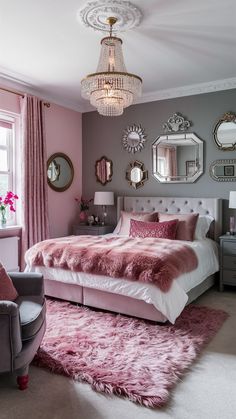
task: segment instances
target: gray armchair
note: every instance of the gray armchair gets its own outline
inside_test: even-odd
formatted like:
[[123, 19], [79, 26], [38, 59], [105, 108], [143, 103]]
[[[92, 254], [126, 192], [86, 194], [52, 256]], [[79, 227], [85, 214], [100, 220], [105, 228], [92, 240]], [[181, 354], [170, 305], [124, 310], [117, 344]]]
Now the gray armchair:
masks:
[[29, 365], [33, 358], [42, 340], [46, 326], [46, 308], [44, 294], [43, 275], [34, 273], [9, 273], [15, 287], [19, 295], [15, 301], [0, 301], [0, 373], [9, 372], [15, 372], [17, 375], [17, 381], [19, 389], [23, 390], [27, 388], [28, 380], [28, 373]]

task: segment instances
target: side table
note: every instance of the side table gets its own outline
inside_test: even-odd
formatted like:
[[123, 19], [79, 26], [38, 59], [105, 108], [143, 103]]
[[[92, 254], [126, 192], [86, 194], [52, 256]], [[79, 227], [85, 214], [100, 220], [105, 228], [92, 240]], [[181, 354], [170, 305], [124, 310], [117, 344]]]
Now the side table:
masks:
[[221, 235], [220, 238], [220, 291], [224, 291], [224, 285], [231, 285], [236, 286], [236, 235]]
[[106, 234], [111, 233], [114, 231], [115, 227], [112, 225], [94, 225], [76, 224], [78, 225], [74, 225], [72, 229], [73, 235], [102, 235]]

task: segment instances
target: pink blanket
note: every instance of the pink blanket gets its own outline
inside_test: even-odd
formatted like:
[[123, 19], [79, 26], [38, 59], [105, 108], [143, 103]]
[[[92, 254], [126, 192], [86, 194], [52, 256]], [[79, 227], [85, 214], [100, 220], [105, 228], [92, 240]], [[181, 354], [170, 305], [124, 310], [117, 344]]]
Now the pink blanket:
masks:
[[149, 238], [113, 237], [99, 236], [70, 236], [61, 238], [46, 240], [35, 245], [26, 252], [25, 258], [28, 266], [41, 266], [57, 268], [79, 272], [84, 272], [99, 275], [105, 275], [110, 277], [141, 281], [155, 284], [163, 291], [168, 291], [171, 285], [173, 280], [182, 274], [193, 270], [197, 267], [198, 261], [194, 251], [188, 246], [183, 244], [179, 241], [165, 239]]

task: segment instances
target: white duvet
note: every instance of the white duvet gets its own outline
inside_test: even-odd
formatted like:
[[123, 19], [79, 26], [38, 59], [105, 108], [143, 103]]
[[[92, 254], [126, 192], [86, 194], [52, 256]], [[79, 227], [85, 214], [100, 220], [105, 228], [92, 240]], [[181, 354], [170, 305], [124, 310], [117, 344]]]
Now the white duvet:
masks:
[[186, 304], [188, 299], [187, 292], [202, 282], [206, 278], [219, 270], [218, 255], [218, 248], [216, 243], [210, 239], [196, 240], [192, 242], [186, 241], [181, 242], [191, 247], [195, 252], [198, 259], [198, 267], [193, 271], [182, 275], [173, 281], [171, 288], [168, 292], [163, 292], [154, 285], [122, 279], [110, 278], [103, 275], [101, 281], [101, 275], [94, 275], [81, 272], [73, 272], [60, 269], [40, 267], [26, 267], [26, 271], [42, 273], [46, 278], [72, 284], [79, 284], [79, 285], [123, 295], [142, 300], [149, 304], [153, 304], [171, 323], [174, 323]]

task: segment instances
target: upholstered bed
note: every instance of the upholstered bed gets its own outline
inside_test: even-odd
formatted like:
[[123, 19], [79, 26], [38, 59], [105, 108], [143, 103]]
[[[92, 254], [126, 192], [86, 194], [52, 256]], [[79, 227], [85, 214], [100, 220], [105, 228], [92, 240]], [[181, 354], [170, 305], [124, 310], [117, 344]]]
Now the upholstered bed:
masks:
[[[215, 198], [155, 197], [125, 197], [117, 197], [117, 220], [119, 220], [121, 211], [134, 212], [157, 212], [167, 214], [187, 214], [196, 213], [213, 217], [213, 221], [206, 239], [202, 241], [194, 241], [191, 245], [196, 253], [199, 261], [199, 266], [193, 273], [185, 274], [173, 282], [170, 292], [167, 293], [154, 289], [155, 285], [131, 284], [127, 281], [113, 278], [110, 282], [108, 277], [104, 276], [101, 282], [101, 275], [98, 282], [96, 275], [81, 272], [72, 272], [61, 269], [49, 268], [41, 266], [27, 266], [28, 271], [40, 272], [44, 274], [46, 295], [90, 306], [144, 318], [164, 323], [167, 319], [173, 323], [186, 304], [191, 302], [213, 285], [214, 281], [214, 273], [218, 270], [217, 257], [217, 241], [222, 229], [222, 200]], [[213, 265], [209, 264], [210, 259], [214, 260]]]

